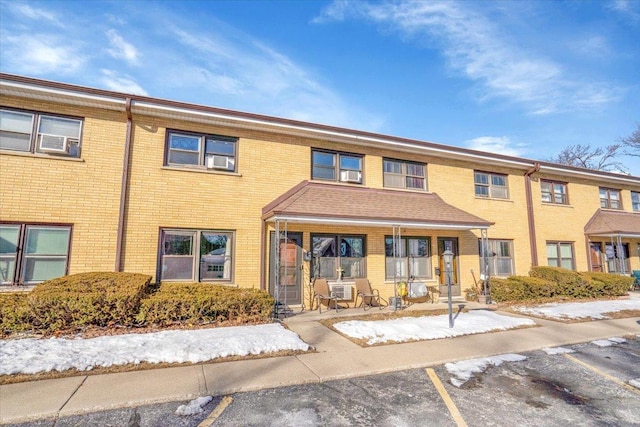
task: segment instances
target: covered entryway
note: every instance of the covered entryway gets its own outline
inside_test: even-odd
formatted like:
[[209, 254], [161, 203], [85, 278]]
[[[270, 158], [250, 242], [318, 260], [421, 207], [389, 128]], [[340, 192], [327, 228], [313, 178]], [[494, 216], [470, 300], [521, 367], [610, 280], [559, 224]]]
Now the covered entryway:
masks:
[[[277, 296], [279, 301], [284, 304], [288, 304], [297, 305], [302, 303], [302, 233], [286, 233], [279, 230], [281, 235], [276, 244], [276, 236], [275, 231], [270, 233], [270, 239], [271, 245], [269, 269], [271, 273], [269, 283], [269, 291], [271, 295]], [[276, 289], [276, 282], [281, 284], [280, 289]], [[280, 247], [276, 250], [277, 243]], [[276, 256], [280, 258], [276, 261]]]
[[632, 269], [630, 256], [633, 247], [640, 255], [640, 214], [621, 211], [603, 210], [599, 208], [584, 228], [587, 244], [589, 267], [590, 271], [624, 274], [631, 274]]
[[[278, 245], [272, 241], [270, 247], [273, 254], [268, 267], [269, 289], [282, 299], [281, 292], [288, 286], [292, 276], [287, 274], [288, 269], [277, 265], [286, 259], [288, 263], [294, 260], [280, 254], [293, 232], [299, 233], [302, 229], [320, 243], [322, 234], [331, 230], [331, 238], [327, 238], [328, 243], [351, 239], [358, 242], [357, 247], [365, 249], [364, 260], [347, 253], [341, 262], [344, 270], [365, 275], [376, 271], [376, 278], [368, 277], [380, 286], [388, 287], [392, 296], [398, 281], [410, 279], [401, 275], [385, 274], [385, 236], [393, 235], [393, 247], [399, 247], [405, 232], [418, 233], [428, 229], [438, 236], [463, 236], [467, 239], [487, 239], [487, 230], [493, 223], [448, 204], [435, 193], [411, 192], [338, 185], [304, 181], [263, 208], [264, 233], [280, 236]], [[459, 255], [458, 237], [444, 237], [437, 241], [438, 259], [447, 247]], [[458, 255], [456, 257], [453, 291], [455, 295], [461, 295]], [[380, 264], [368, 265], [372, 247], [379, 247]], [[402, 253], [397, 251], [397, 259], [386, 259], [387, 265], [400, 265]], [[309, 262], [313, 253], [310, 240], [303, 249]], [[366, 237], [375, 234], [379, 240], [363, 242], [360, 236]], [[313, 280], [313, 272], [308, 267], [309, 280]], [[470, 231], [479, 230], [479, 236]], [[476, 258], [472, 265], [479, 265]], [[299, 288], [305, 289], [304, 282]], [[288, 297], [287, 304], [292, 304]], [[353, 265], [358, 267], [355, 271]]]

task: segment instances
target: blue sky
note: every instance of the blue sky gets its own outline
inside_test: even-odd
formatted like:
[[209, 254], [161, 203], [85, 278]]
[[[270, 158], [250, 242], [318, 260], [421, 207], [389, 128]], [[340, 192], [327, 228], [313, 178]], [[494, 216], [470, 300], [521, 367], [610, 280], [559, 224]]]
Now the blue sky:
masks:
[[[635, 131], [640, 115], [640, 1], [417, 1], [182, 1], [0, 1], [0, 71], [8, 73], [356, 129], [547, 161], [567, 145], [607, 146]], [[621, 157], [631, 173], [640, 176], [640, 158]]]

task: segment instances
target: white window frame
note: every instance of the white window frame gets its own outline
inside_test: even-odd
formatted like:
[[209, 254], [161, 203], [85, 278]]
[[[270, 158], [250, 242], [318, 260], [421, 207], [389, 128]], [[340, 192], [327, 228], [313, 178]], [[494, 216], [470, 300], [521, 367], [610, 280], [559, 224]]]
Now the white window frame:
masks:
[[[559, 241], [546, 241], [547, 259], [547, 266], [558, 267], [573, 270], [575, 271], [576, 267], [574, 244], [573, 242]], [[569, 247], [571, 250], [571, 257], [562, 257], [562, 247]], [[555, 247], [556, 252], [554, 257], [550, 257], [549, 247]], [[571, 263], [571, 268], [566, 267], [563, 262], [570, 259]], [[557, 260], [554, 262], [550, 261], [552, 260]]]
[[[385, 236], [385, 280], [394, 280], [396, 272], [399, 272], [399, 277], [404, 280], [416, 279], [423, 280], [429, 280], [433, 279], [433, 271], [431, 241], [431, 237], [427, 236], [401, 236], [398, 258], [398, 264], [395, 265], [395, 260], [393, 256], [393, 236]], [[411, 243], [420, 240], [426, 240], [425, 248], [429, 254], [416, 257], [415, 250], [415, 246]], [[424, 263], [425, 275], [416, 274], [416, 265], [422, 260]]]
[[[514, 251], [513, 240], [505, 239], [487, 239], [486, 255], [489, 268], [489, 276], [507, 277], [515, 274]], [[498, 265], [504, 265], [508, 261], [509, 268], [509, 272], [498, 272]], [[503, 245], [507, 245], [509, 253], [509, 256], [505, 256], [503, 249], [502, 251]], [[482, 239], [479, 239], [479, 255], [481, 258], [482, 254], [481, 245]], [[480, 259], [480, 264], [482, 268], [482, 259]], [[481, 267], [479, 271], [484, 271]]]
[[[508, 179], [508, 175], [499, 173], [494, 173], [475, 170], [474, 173], [474, 192], [476, 197], [494, 199], [509, 199]], [[494, 178], [499, 178], [504, 179], [504, 185], [494, 184]], [[477, 192], [479, 188], [486, 188], [486, 194]], [[478, 177], [486, 177], [486, 182], [479, 181]], [[500, 195], [503, 190], [504, 196]]]
[[[396, 188], [421, 191], [426, 191], [427, 187], [426, 164], [422, 163], [385, 158], [383, 160], [383, 186], [389, 188]], [[409, 170], [410, 166], [422, 168], [422, 175], [411, 174]], [[422, 187], [409, 186], [410, 180], [417, 180], [422, 180]], [[401, 186], [393, 185], [392, 178], [401, 178], [402, 184]], [[399, 167], [400, 171], [399, 173], [393, 171], [387, 166], [394, 167], [392, 166]]]
[[[22, 135], [28, 137], [28, 145], [27, 149], [11, 148], [5, 145], [0, 146], [0, 149], [10, 151], [52, 156], [65, 157], [80, 158], [82, 134], [84, 120], [81, 118], [49, 113], [1, 108], [0, 113], [12, 114], [30, 117], [30, 129], [29, 133], [0, 128], [0, 134], [5, 134]], [[65, 135], [51, 132], [42, 132], [43, 125], [43, 121], [48, 119], [62, 121], [77, 124], [77, 132], [72, 134]], [[62, 149], [56, 150], [49, 150], [41, 148], [41, 139], [45, 136], [57, 138], [63, 138], [64, 144]]]

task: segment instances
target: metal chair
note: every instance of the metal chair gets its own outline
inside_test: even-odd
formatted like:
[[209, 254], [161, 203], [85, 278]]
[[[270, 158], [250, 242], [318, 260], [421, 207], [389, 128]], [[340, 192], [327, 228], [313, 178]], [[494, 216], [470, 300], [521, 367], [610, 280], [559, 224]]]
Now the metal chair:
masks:
[[331, 301], [335, 302], [334, 303], [334, 309], [338, 312], [339, 310], [338, 299], [331, 294], [328, 283], [327, 279], [323, 278], [316, 278], [314, 281], [313, 287], [315, 295], [315, 299], [317, 300], [319, 313], [322, 313], [322, 307], [323, 303], [329, 310], [331, 307]]
[[358, 305], [358, 298], [362, 298], [360, 303], [363, 307], [363, 310], [365, 310], [369, 307], [379, 307], [381, 310], [383, 307], [388, 305], [386, 301], [380, 297], [378, 289], [372, 289], [370, 282], [367, 278], [355, 278], [356, 296], [354, 302], [354, 306], [357, 307]]

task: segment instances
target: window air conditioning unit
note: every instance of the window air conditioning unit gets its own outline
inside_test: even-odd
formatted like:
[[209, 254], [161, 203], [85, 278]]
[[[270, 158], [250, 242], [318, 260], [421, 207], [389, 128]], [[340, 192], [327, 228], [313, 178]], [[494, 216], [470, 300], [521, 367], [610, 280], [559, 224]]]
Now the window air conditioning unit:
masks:
[[54, 135], [48, 134], [40, 134], [40, 142], [39, 147], [40, 151], [46, 152], [61, 153], [68, 153], [69, 149], [68, 138], [65, 136]]
[[361, 182], [361, 173], [358, 171], [341, 171], [341, 178], [340, 176], [341, 181], [346, 182], [357, 182], [357, 183]]
[[208, 169], [229, 169], [229, 158], [225, 156], [213, 155], [207, 155], [207, 163], [206, 165]]
[[331, 295], [340, 300], [352, 300], [352, 285], [331, 285]]

